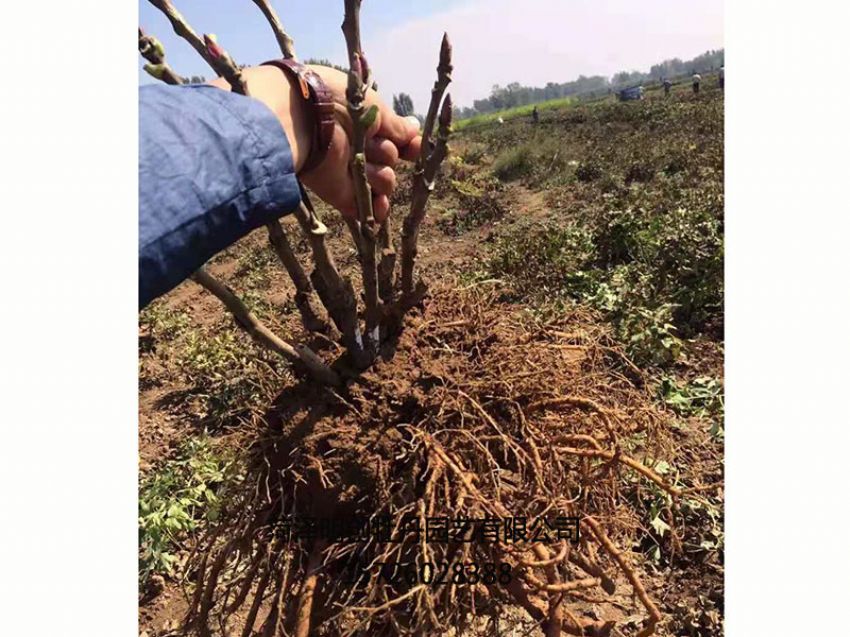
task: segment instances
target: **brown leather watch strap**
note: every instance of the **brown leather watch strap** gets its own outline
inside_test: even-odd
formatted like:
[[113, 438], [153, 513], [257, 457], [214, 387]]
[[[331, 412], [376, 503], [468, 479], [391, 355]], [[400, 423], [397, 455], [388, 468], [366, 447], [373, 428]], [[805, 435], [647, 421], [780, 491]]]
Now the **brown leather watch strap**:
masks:
[[291, 59], [278, 59], [264, 62], [263, 65], [275, 66], [288, 76], [295, 79], [301, 95], [309, 106], [309, 111], [312, 115], [313, 125], [312, 141], [310, 153], [300, 172], [305, 173], [313, 169], [323, 161], [332, 142], [335, 123], [335, 110], [333, 97], [329, 89], [320, 76], [301, 63]]

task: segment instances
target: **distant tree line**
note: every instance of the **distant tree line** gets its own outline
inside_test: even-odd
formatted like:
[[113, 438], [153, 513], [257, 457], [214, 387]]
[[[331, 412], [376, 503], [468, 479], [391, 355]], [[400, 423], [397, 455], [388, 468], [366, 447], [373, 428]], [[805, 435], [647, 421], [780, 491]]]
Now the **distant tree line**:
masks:
[[723, 64], [724, 49], [708, 51], [688, 61], [684, 61], [678, 58], [669, 59], [652, 66], [648, 72], [632, 71], [624, 71], [617, 73], [610, 78], [598, 75], [589, 77], [581, 75], [575, 80], [564, 83], [548, 82], [545, 87], [527, 87], [514, 82], [504, 87], [497, 85], [493, 86], [489, 97], [473, 101], [473, 107], [455, 107], [454, 112], [455, 119], [465, 119], [473, 116], [544, 101], [552, 99], [607, 92], [652, 81], [658, 81], [665, 77], [671, 78], [691, 73], [695, 71], [701, 73], [720, 68]]
[[333, 68], [348, 74], [349, 69], [339, 65], [335, 64], [324, 58], [309, 58], [303, 63], [306, 64], [319, 65]]
[[414, 115], [415, 111], [412, 99], [407, 93], [401, 93], [397, 96], [393, 94], [393, 108], [395, 113], [401, 116], [407, 116]]

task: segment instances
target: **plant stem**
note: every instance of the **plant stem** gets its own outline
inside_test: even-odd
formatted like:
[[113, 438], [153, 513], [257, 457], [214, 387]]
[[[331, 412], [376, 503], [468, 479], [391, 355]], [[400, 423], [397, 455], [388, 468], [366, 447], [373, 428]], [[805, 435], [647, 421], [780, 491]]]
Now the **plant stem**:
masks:
[[218, 280], [202, 267], [192, 275], [192, 279], [217, 297], [228, 309], [234, 316], [240, 326], [248, 332], [255, 341], [282, 356], [292, 362], [301, 362], [315, 379], [325, 384], [336, 386], [340, 384], [340, 377], [331, 369], [311, 350], [303, 345], [293, 346], [277, 336], [261, 323], [228, 286]]
[[[310, 280], [325, 308], [342, 335], [345, 346], [352, 357], [356, 366], [364, 366], [369, 363], [364, 358], [362, 342], [357, 313], [357, 302], [350, 279], [341, 277], [332, 257], [325, 243], [326, 227], [319, 218], [302, 183], [299, 181], [302, 201], [294, 214], [311, 247], [315, 268], [310, 276]], [[296, 58], [293, 40], [285, 31], [277, 13], [267, 0], [254, 0], [268, 21], [275, 35], [284, 58], [292, 59]]]
[[397, 256], [392, 241], [391, 218], [388, 214], [388, 217], [380, 227], [378, 233], [378, 246], [381, 256], [378, 265], [378, 279], [379, 295], [381, 299], [386, 305], [393, 301], [394, 293], [394, 270]]
[[182, 15], [176, 9], [170, 0], [148, 0], [151, 4], [165, 14], [172, 25], [175, 33], [187, 41], [212, 68], [218, 75], [225, 78], [231, 85], [233, 91], [243, 95], [247, 95], [247, 88], [241, 75], [241, 71], [227, 52], [220, 48], [213, 39], [206, 35], [202, 39], [191, 27]]
[[311, 246], [315, 268], [310, 277], [316, 291], [332, 319], [342, 335], [344, 343], [356, 366], [365, 366], [369, 362], [365, 359], [357, 312], [357, 303], [351, 280], [341, 276], [325, 243], [326, 227], [317, 216], [306, 190], [302, 187], [302, 203], [295, 212], [295, 216]]
[[286, 33], [278, 16], [268, 0], [253, 0], [255, 4], [259, 7], [269, 23], [274, 33], [284, 58], [291, 59], [296, 58], [293, 39]]
[[[275, 335], [256, 318], [230, 289], [201, 267], [191, 278], [220, 299], [236, 318], [238, 324], [248, 331], [256, 341], [292, 361], [301, 361], [313, 376], [322, 382], [332, 385], [340, 385], [339, 377], [329, 368], [308, 348], [304, 346], [293, 347]], [[310, 283], [293, 253], [287, 237], [280, 223], [277, 221], [267, 224], [271, 243], [290, 274], [296, 287], [296, 303], [301, 311], [303, 321], [308, 330], [324, 328], [324, 323], [315, 314], [309, 304]], [[168, 83], [181, 83], [173, 79], [181, 77], [172, 71], [165, 61], [164, 49], [157, 39], [152, 36], [147, 36], [139, 28], [139, 49], [144, 58], [154, 63], [166, 67], [171, 73], [158, 78]]]
[[144, 34], [143, 30], [139, 27], [138, 31], [139, 39], [138, 46], [140, 54], [150, 63], [144, 67], [147, 72], [154, 77], [168, 84], [175, 85], [179, 85], [186, 82], [183, 78], [176, 73], [165, 60], [165, 53], [164, 48], [157, 38]]
[[[163, 12], [171, 22], [175, 32], [186, 40], [208, 63], [214, 71], [227, 80], [233, 92], [243, 95], [249, 95], [247, 85], [237, 64], [224, 48], [220, 46], [212, 36], [204, 35], [203, 41], [174, 7], [169, 0], [150, 0], [152, 4]], [[282, 224], [276, 220], [266, 224], [272, 246], [290, 276], [296, 289], [295, 300], [301, 314], [304, 326], [309, 331], [321, 331], [325, 326], [324, 322], [320, 319], [310, 303], [310, 297], [313, 290], [311, 283], [294, 253]]]
[[[440, 59], [437, 69], [438, 77], [432, 89], [432, 96], [424, 126], [421, 152], [414, 170], [414, 183], [410, 210], [404, 219], [402, 228], [401, 273], [401, 287], [403, 296], [409, 297], [414, 294], [414, 282], [413, 271], [418, 249], [418, 237], [420, 225], [425, 216], [427, 203], [433, 188], [433, 180], [440, 165], [448, 151], [447, 143], [451, 124], [451, 101], [449, 95], [443, 102], [443, 96], [447, 87], [451, 80], [452, 64], [451, 59], [452, 49], [447, 34], [444, 34], [441, 46]], [[436, 143], [432, 142], [432, 135], [439, 111], [439, 129]]]
[[323, 320], [318, 317], [312, 306], [310, 299], [313, 289], [310, 281], [294, 253], [287, 235], [282, 225], [278, 220], [267, 224], [270, 243], [290, 276], [296, 289], [295, 302], [301, 315], [304, 326], [309, 331], [319, 332], [325, 330], [327, 326]]
[[363, 106], [367, 89], [371, 82], [371, 76], [362, 49], [359, 24], [360, 0], [345, 0], [345, 15], [342, 27], [348, 50], [350, 68], [348, 77], [347, 106], [352, 123], [350, 172], [353, 180], [360, 227], [360, 261], [363, 274], [363, 283], [366, 309], [365, 313], [366, 325], [364, 348], [372, 355], [376, 354], [379, 337], [378, 326], [381, 314], [381, 309], [378, 293], [376, 251], [376, 226], [372, 203], [371, 191], [366, 174], [365, 146], [367, 130], [371, 122], [364, 121], [367, 115]]

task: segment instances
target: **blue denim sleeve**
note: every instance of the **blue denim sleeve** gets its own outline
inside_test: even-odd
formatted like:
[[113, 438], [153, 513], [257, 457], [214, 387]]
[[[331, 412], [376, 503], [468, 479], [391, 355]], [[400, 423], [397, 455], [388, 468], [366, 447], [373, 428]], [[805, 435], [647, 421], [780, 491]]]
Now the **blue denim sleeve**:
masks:
[[214, 255], [254, 229], [294, 209], [300, 201], [300, 192], [294, 168], [290, 146], [283, 128], [271, 110], [257, 100], [204, 85], [182, 86], [149, 85], [139, 88], [139, 306], [143, 307], [184, 280]]

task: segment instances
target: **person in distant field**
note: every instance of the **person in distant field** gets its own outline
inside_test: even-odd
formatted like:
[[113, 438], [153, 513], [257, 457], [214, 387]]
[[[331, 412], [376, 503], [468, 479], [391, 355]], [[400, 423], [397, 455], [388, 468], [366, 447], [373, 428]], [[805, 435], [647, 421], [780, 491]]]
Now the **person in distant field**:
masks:
[[721, 66], [719, 72], [718, 81], [718, 85], [721, 90], [725, 89], [724, 88], [724, 66]]
[[532, 117], [534, 124], [538, 124], [540, 120], [538, 107], [535, 105], [532, 111]]
[[672, 87], [672, 83], [668, 78], [664, 78], [662, 82], [662, 83], [664, 90], [665, 96], [669, 96]]
[[692, 76], [693, 93], [698, 94], [700, 90], [701, 77], [695, 70]]

